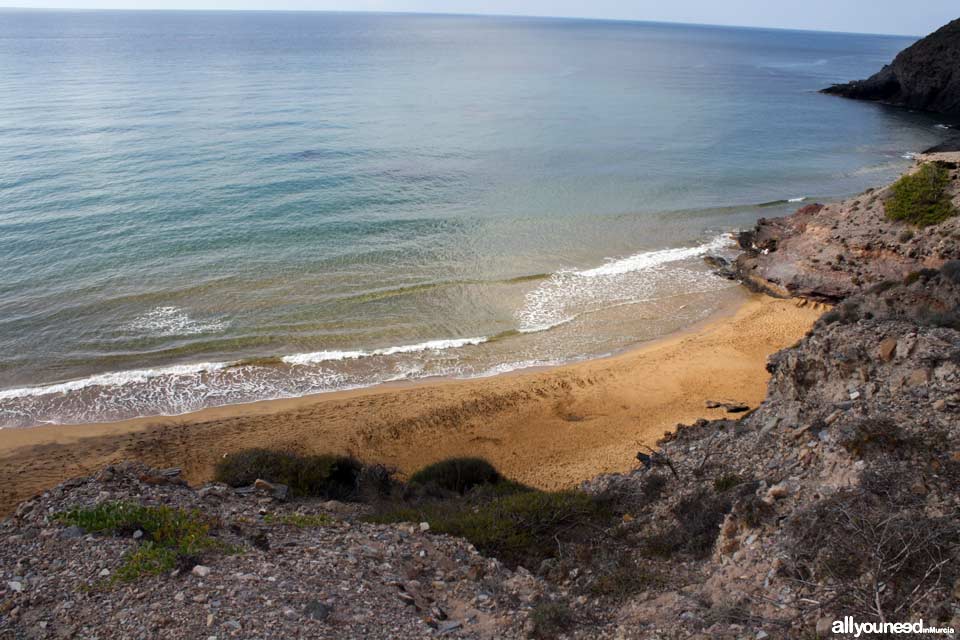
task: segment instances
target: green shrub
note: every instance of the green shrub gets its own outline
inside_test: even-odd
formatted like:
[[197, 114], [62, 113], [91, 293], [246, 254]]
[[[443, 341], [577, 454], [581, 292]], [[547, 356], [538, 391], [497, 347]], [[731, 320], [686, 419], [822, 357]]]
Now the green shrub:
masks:
[[728, 473], [717, 477], [714, 481], [714, 487], [717, 492], [722, 493], [730, 490], [742, 483], [743, 479], [735, 473]]
[[266, 524], [277, 524], [302, 528], [310, 528], [327, 526], [333, 523], [334, 519], [325, 514], [306, 514], [294, 513], [276, 514], [268, 513], [263, 516], [263, 519]]
[[195, 510], [188, 511], [164, 506], [146, 506], [131, 502], [111, 501], [88, 507], [77, 508], [57, 515], [57, 519], [64, 524], [77, 526], [88, 532], [130, 537], [137, 529], [143, 533], [142, 544], [128, 554], [123, 564], [113, 575], [112, 580], [129, 581], [144, 575], [157, 575], [174, 569], [186, 560], [192, 567], [203, 552], [216, 549], [229, 552], [228, 547], [211, 536], [213, 522]]
[[433, 485], [442, 489], [463, 494], [475, 487], [486, 484], [496, 485], [504, 479], [492, 464], [483, 459], [466, 457], [447, 459], [430, 465], [411, 475], [410, 482], [422, 485]]
[[217, 481], [236, 487], [252, 485], [257, 479], [288, 485], [292, 495], [320, 497], [326, 499], [349, 500], [357, 498], [361, 493], [362, 480], [367, 474], [363, 464], [351, 457], [327, 455], [298, 455], [290, 452], [265, 449], [248, 449], [225, 456], [215, 467], [214, 476]]
[[531, 612], [530, 617], [532, 624], [531, 637], [545, 640], [555, 638], [571, 628], [575, 621], [574, 615], [567, 603], [544, 601], [537, 604]]
[[461, 537], [469, 540], [482, 554], [495, 557], [510, 566], [538, 567], [543, 560], [557, 556], [559, 545], [580, 541], [595, 535], [596, 530], [609, 522], [611, 514], [601, 502], [584, 493], [572, 491], [554, 493], [526, 490], [481, 501], [465, 499], [402, 507], [370, 516], [368, 520], [374, 522], [429, 522], [431, 531]]
[[927, 163], [922, 165], [917, 172], [903, 176], [892, 187], [892, 196], [885, 202], [886, 216], [892, 220], [909, 222], [918, 226], [926, 226], [940, 223], [956, 213], [946, 189], [950, 181], [949, 171], [944, 167], [935, 163]]

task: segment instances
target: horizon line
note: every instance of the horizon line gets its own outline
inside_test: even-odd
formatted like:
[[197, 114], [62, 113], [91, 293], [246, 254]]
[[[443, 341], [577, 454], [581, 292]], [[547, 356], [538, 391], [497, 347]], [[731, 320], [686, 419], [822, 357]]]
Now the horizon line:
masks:
[[886, 37], [898, 37], [921, 38], [925, 35], [846, 31], [844, 30], [726, 24], [689, 22], [632, 18], [615, 18], [572, 16], [550, 16], [537, 14], [446, 12], [358, 10], [316, 9], [221, 9], [203, 8], [199, 9], [181, 8], [174, 9], [162, 8], [46, 7], [0, 6], [0, 11], [47, 12], [90, 12], [163, 13], [311, 13], [334, 14], [379, 15], [406, 15], [493, 18], [533, 18], [537, 19], [649, 24], [702, 27], [819, 33], [826, 33], [842, 35], [864, 35]]

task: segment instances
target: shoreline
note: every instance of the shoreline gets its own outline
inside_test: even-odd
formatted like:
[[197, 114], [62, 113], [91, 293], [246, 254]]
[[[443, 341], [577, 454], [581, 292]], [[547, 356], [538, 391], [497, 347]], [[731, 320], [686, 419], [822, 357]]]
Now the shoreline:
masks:
[[191, 484], [209, 480], [213, 464], [225, 453], [248, 447], [283, 447], [309, 452], [349, 453], [367, 461], [385, 463], [405, 473], [452, 455], [479, 455], [487, 458], [510, 477], [546, 489], [565, 488], [603, 472], [623, 471], [631, 467], [638, 447], [650, 445], [679, 423], [724, 416], [723, 409], [705, 409], [706, 400], [735, 400], [756, 407], [766, 394], [766, 356], [799, 340], [822, 312], [822, 307], [746, 293], [696, 324], [616, 354], [550, 367], [538, 367], [471, 379], [439, 378], [388, 383], [366, 388], [216, 407], [176, 416], [145, 417], [110, 423], [52, 425], [0, 430], [0, 511], [7, 512], [18, 502], [69, 478], [92, 473], [106, 464], [132, 458], [157, 467], [180, 467]]

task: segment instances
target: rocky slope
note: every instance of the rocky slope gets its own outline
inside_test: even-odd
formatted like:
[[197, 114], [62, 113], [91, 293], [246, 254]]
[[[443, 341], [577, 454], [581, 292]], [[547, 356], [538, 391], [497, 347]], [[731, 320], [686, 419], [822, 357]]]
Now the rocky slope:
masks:
[[[161, 472], [134, 463], [108, 467], [93, 477], [70, 481], [20, 506], [15, 515], [0, 524], [0, 568], [0, 638], [418, 638], [447, 635], [469, 638], [521, 638], [529, 604], [541, 588], [528, 573], [507, 571], [497, 560], [483, 558], [465, 541], [426, 533], [417, 524], [385, 526], [356, 522], [358, 507], [336, 502], [288, 504], [266, 492], [238, 491], [217, 483], [194, 490], [180, 480], [176, 470]], [[141, 577], [133, 581], [113, 581], [122, 571], [124, 554], [144, 544], [136, 529], [121, 536], [103, 536], [64, 523], [55, 517], [74, 508], [116, 501], [197, 511], [214, 523], [212, 535], [227, 546], [225, 552], [207, 552], [161, 575]]]
[[[960, 216], [936, 225], [921, 227], [887, 219], [884, 204], [891, 195], [891, 186], [879, 189], [870, 189], [854, 198], [835, 204], [811, 204], [786, 217], [760, 220], [754, 230], [741, 236], [741, 244], [745, 250], [727, 274], [734, 275], [752, 288], [782, 297], [798, 296], [824, 301], [835, 302], [886, 280], [898, 280], [924, 268], [937, 268], [946, 261], [960, 256]], [[914, 171], [924, 162], [940, 162], [950, 167], [950, 184], [947, 189], [955, 206], [960, 206], [960, 153], [940, 153], [920, 156]]]
[[868, 79], [834, 85], [822, 92], [850, 98], [877, 101], [893, 105], [954, 115], [960, 115], [960, 59], [960, 19], [957, 19], [917, 42], [897, 55], [893, 62]]
[[668, 436], [659, 453], [677, 474], [664, 468], [641, 469], [632, 475], [601, 478], [591, 484], [591, 490], [635, 490], [652, 473], [663, 474], [671, 487], [669, 495], [631, 525], [640, 537], [675, 527], [690, 506], [710, 505], [725, 495], [718, 535], [709, 557], [698, 569], [699, 581], [633, 601], [628, 610], [636, 626], [650, 630], [672, 624], [683, 627], [673, 637], [722, 638], [762, 637], [797, 638], [828, 637], [831, 621], [851, 614], [861, 621], [922, 619], [960, 628], [960, 330], [960, 263], [952, 262], [943, 270], [879, 292], [857, 295], [845, 302], [845, 312], [825, 315], [806, 340], [772, 358], [768, 398], [745, 419], [696, 423]]

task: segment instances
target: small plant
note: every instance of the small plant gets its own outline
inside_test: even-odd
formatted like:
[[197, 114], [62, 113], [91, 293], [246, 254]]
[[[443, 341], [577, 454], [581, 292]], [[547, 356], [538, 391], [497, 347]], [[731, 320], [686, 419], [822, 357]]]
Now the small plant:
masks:
[[542, 601], [535, 606], [529, 615], [532, 625], [531, 637], [546, 640], [555, 638], [571, 628], [575, 622], [574, 614], [566, 603], [558, 602]]
[[773, 507], [755, 494], [748, 494], [735, 504], [734, 509], [735, 515], [743, 521], [748, 527], [755, 528], [761, 525], [774, 511]]
[[287, 485], [294, 496], [313, 496], [327, 499], [348, 500], [354, 499], [363, 493], [363, 481], [368, 475], [379, 484], [383, 481], [382, 474], [365, 474], [366, 466], [351, 457], [327, 455], [299, 455], [290, 452], [266, 449], [248, 449], [225, 456], [215, 467], [214, 476], [216, 480], [235, 487], [251, 485], [258, 479]]
[[427, 466], [411, 476], [410, 482], [422, 485], [433, 485], [445, 490], [463, 494], [475, 487], [486, 484], [498, 484], [504, 479], [494, 466], [481, 458], [448, 458], [447, 459]]
[[653, 574], [631, 559], [628, 553], [621, 553], [611, 567], [604, 567], [602, 571], [590, 586], [590, 592], [596, 596], [607, 597], [621, 599], [653, 587], [662, 585], [664, 581], [661, 577]]
[[949, 170], [936, 163], [925, 163], [913, 174], [904, 175], [891, 187], [892, 194], [885, 204], [887, 218], [897, 221], [903, 221], [919, 226], [937, 225], [957, 213], [946, 190], [950, 180]]
[[714, 488], [719, 494], [730, 490], [744, 482], [742, 478], [736, 474], [729, 473], [717, 477], [714, 481]]
[[865, 419], [846, 425], [839, 430], [837, 442], [856, 458], [863, 458], [871, 453], [876, 452], [888, 454], [892, 453], [905, 444], [899, 425], [888, 419]]
[[334, 523], [334, 519], [325, 514], [306, 514], [294, 513], [276, 514], [268, 513], [263, 516], [263, 519], [266, 524], [277, 524], [302, 528], [311, 528], [327, 526]]
[[112, 576], [112, 580], [131, 581], [141, 576], [162, 574], [175, 568], [183, 561], [198, 558], [203, 552], [216, 549], [223, 551], [231, 551], [228, 547], [211, 536], [213, 522], [198, 511], [177, 509], [166, 506], [146, 506], [126, 501], [110, 501], [90, 507], [77, 508], [58, 515], [57, 519], [64, 524], [77, 526], [86, 531], [127, 537], [140, 530], [143, 542], [135, 550], [128, 554], [123, 564]]
[[428, 522], [432, 532], [467, 538], [482, 554], [495, 557], [510, 566], [538, 567], [543, 560], [557, 556], [560, 545], [588, 538], [594, 535], [597, 528], [612, 519], [606, 507], [588, 494], [572, 491], [554, 493], [528, 490], [479, 500], [463, 499], [443, 501], [416, 506], [405, 506], [368, 517], [370, 522]]
[[647, 536], [644, 546], [647, 554], [667, 558], [678, 552], [684, 552], [696, 558], [703, 558], [709, 555], [720, 532], [719, 528], [725, 515], [731, 510], [733, 500], [726, 494], [716, 494], [704, 489], [681, 499], [672, 510], [676, 524], [659, 533]]
[[955, 284], [960, 284], [960, 260], [952, 260], [947, 262], [941, 267], [940, 272], [941, 276], [946, 279], [946, 280]]

